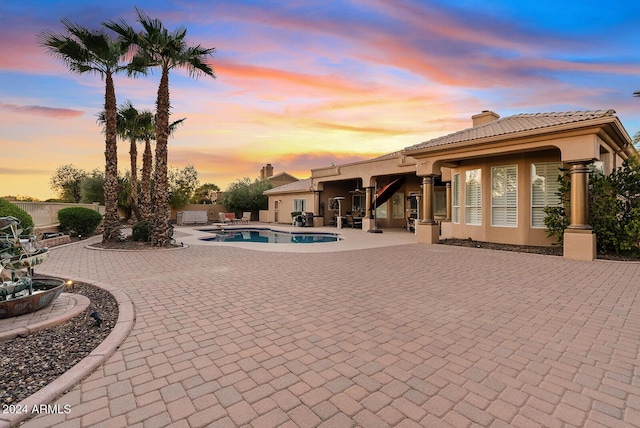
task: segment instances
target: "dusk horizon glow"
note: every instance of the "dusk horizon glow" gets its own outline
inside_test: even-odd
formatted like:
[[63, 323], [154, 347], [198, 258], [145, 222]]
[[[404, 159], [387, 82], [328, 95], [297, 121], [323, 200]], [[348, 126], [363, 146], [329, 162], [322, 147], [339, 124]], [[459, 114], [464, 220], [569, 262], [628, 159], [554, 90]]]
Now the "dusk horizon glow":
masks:
[[[514, 114], [582, 110], [615, 110], [631, 137], [640, 130], [640, 98], [633, 97], [633, 91], [640, 91], [640, 6], [632, 2], [597, 3], [593, 1], [548, 2], [474, 1], [362, 0], [281, 2], [273, 1], [138, 1], [136, 6], [171, 29], [187, 27], [187, 44], [217, 49], [210, 61], [217, 77], [190, 78], [183, 69], [170, 73], [172, 120], [187, 119], [169, 140], [169, 165], [178, 168], [193, 164], [202, 183], [215, 183], [223, 189], [242, 177], [257, 178], [263, 165], [272, 163], [275, 174], [285, 172], [304, 180], [314, 168], [369, 159], [472, 126], [470, 116], [489, 109], [504, 117]], [[137, 29], [134, 4], [120, 0], [107, 2], [67, 0], [17, 2], [0, 0], [0, 151], [0, 196], [28, 196], [43, 199], [56, 197], [48, 182], [58, 166], [72, 164], [87, 171], [104, 168], [104, 136], [96, 118], [104, 103], [104, 82], [96, 75], [75, 75], [37, 43], [37, 35], [44, 30], [63, 33], [62, 17], [89, 28], [98, 28], [101, 22], [121, 18]], [[118, 106], [129, 99], [136, 108], [153, 110], [160, 73], [155, 69], [150, 75], [134, 79], [117, 74], [115, 84]], [[118, 140], [119, 171], [129, 170], [129, 142]], [[138, 148], [140, 167], [143, 145]]]

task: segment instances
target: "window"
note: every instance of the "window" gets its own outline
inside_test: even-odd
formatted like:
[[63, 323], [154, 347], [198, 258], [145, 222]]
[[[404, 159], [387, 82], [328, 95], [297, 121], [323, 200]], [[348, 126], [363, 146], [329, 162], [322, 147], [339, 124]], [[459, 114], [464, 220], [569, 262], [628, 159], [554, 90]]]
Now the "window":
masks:
[[306, 211], [306, 200], [304, 199], [294, 199], [293, 202], [293, 211], [298, 211], [302, 212]]
[[517, 166], [515, 165], [495, 167], [492, 168], [492, 189], [491, 200], [492, 226], [517, 227]]
[[546, 216], [543, 209], [548, 206], [560, 206], [561, 202], [560, 198], [557, 194], [559, 185], [558, 180], [560, 173], [561, 163], [557, 162], [553, 163], [546, 163], [532, 164], [531, 169], [531, 184], [532, 188], [531, 205], [531, 225], [535, 228], [545, 228], [544, 220]]
[[396, 219], [401, 218], [405, 218], [404, 197], [404, 193], [400, 192], [396, 192], [392, 198], [393, 214], [393, 218]]
[[352, 195], [352, 211], [360, 212], [364, 212], [365, 211], [366, 199], [365, 195]]
[[387, 218], [387, 202], [385, 202], [379, 206], [376, 207], [375, 213], [375, 217], [380, 219], [385, 218]]
[[481, 170], [479, 169], [466, 171], [465, 192], [465, 223], [472, 225], [482, 225], [482, 197], [481, 174]]
[[440, 190], [436, 189], [434, 192], [434, 216], [446, 216], [446, 193], [444, 189]]
[[460, 172], [452, 175], [452, 223], [460, 223]]

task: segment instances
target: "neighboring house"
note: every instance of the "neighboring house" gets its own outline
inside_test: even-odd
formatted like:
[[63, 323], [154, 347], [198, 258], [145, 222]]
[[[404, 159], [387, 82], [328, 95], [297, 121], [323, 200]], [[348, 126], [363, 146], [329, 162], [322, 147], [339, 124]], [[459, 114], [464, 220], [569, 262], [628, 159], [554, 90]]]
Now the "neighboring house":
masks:
[[[435, 243], [444, 238], [456, 238], [521, 245], [549, 245], [553, 242], [546, 236], [544, 207], [558, 205], [557, 179], [562, 169], [570, 169], [572, 179], [571, 210], [572, 222], [565, 234], [564, 257], [589, 260], [595, 257], [595, 238], [588, 223], [588, 179], [590, 168], [598, 168], [607, 174], [621, 165], [623, 160], [637, 153], [628, 134], [613, 110], [520, 114], [503, 118], [491, 111], [485, 111], [472, 117], [473, 127], [408, 147], [401, 151], [361, 162], [314, 169], [304, 192], [298, 187], [288, 193], [286, 187], [271, 189], [269, 212], [276, 208], [273, 198], [283, 202], [296, 197], [307, 201], [306, 210], [315, 212], [315, 225], [330, 224], [335, 215], [362, 212], [364, 231], [374, 227], [373, 211], [377, 212], [375, 224], [378, 228], [405, 227], [415, 221], [418, 242]], [[342, 201], [337, 212], [336, 197]]]
[[268, 222], [277, 223], [292, 223], [292, 218], [291, 213], [296, 211], [309, 212], [317, 212], [315, 204], [314, 193], [311, 184], [311, 179], [306, 179], [293, 182], [265, 191], [263, 194], [267, 196], [269, 200], [268, 215]]
[[281, 186], [298, 181], [299, 179], [292, 175], [285, 172], [284, 172], [273, 175], [269, 177], [269, 179], [272, 183], [274, 187], [278, 187]]

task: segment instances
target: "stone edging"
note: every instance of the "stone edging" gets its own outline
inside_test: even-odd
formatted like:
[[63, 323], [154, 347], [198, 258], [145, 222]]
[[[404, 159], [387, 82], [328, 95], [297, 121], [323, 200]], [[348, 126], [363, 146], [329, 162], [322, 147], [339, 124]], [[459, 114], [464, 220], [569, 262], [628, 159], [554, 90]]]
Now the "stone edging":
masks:
[[[135, 323], [135, 309], [132, 301], [126, 293], [110, 284], [100, 283], [91, 280], [74, 277], [74, 281], [86, 283], [106, 290], [112, 294], [118, 305], [118, 319], [113, 329], [106, 339], [87, 356], [81, 360], [74, 366], [52, 382], [15, 405], [19, 408], [31, 409], [37, 406], [49, 404], [68, 391], [92, 373], [116, 352], [132, 330]], [[34, 414], [28, 413], [0, 414], [0, 428], [7, 428], [16, 426]], [[48, 273], [39, 271], [42, 276]]]
[[13, 339], [19, 336], [26, 336], [43, 329], [59, 324], [68, 320], [83, 312], [90, 304], [90, 299], [83, 295], [70, 293], [63, 293], [57, 298], [64, 297], [70, 298], [75, 300], [75, 304], [73, 308], [65, 312], [61, 316], [49, 319], [23, 327], [19, 327], [15, 329], [3, 332], [0, 332], [0, 342]]

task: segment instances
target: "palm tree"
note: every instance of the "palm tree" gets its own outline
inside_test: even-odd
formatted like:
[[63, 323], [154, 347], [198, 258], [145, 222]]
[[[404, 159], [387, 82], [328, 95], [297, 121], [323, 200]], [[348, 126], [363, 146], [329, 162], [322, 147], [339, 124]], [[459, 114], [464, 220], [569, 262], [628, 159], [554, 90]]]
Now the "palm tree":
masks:
[[129, 25], [122, 21], [110, 21], [103, 24], [138, 46], [138, 50], [131, 63], [131, 69], [136, 70], [141, 66], [160, 67], [162, 72], [157, 94], [155, 177], [154, 202], [154, 211], [155, 219], [152, 231], [152, 245], [165, 246], [170, 243], [169, 224], [170, 219], [167, 171], [170, 99], [169, 88], [169, 73], [172, 68], [186, 68], [190, 76], [197, 77], [204, 74], [215, 78], [214, 70], [204, 61], [214, 52], [215, 48], [205, 48], [199, 45], [192, 47], [187, 46], [185, 40], [187, 29], [181, 26], [170, 32], [159, 19], [152, 19], [136, 7], [137, 21], [143, 26], [143, 32], [136, 33]]
[[[134, 222], [141, 221], [141, 215], [138, 206], [137, 171], [137, 142], [142, 140], [142, 134], [141, 115], [133, 105], [131, 101], [129, 100], [119, 106], [117, 110], [117, 135], [123, 140], [128, 140], [130, 143], [130, 180], [131, 188], [129, 205], [130, 205]], [[104, 111], [99, 114], [98, 122], [105, 125], [105, 113]]]
[[[140, 138], [145, 141], [145, 149], [143, 153], [143, 161], [141, 183], [140, 206], [140, 212], [142, 220], [152, 221], [151, 198], [151, 184], [152, 162], [152, 156], [151, 141], [155, 139], [156, 127], [154, 114], [150, 111], [141, 111], [139, 117], [139, 123]], [[185, 118], [169, 123], [169, 132], [171, 136], [175, 130], [185, 119]]]
[[[64, 62], [71, 72], [80, 74], [89, 73], [95, 73], [105, 80], [105, 102], [104, 106], [105, 116], [105, 181], [104, 185], [105, 201], [105, 214], [103, 224], [103, 241], [113, 241], [120, 238], [120, 226], [117, 208], [118, 186], [117, 157], [116, 99], [113, 78], [114, 74], [126, 69], [128, 65], [122, 62], [130, 49], [132, 41], [121, 37], [114, 39], [109, 36], [103, 31], [91, 31], [66, 19], [61, 21], [66, 30], [66, 34], [59, 34], [46, 30], [39, 34], [39, 43], [51, 54]], [[136, 69], [137, 65], [133, 64], [129, 69]]]

